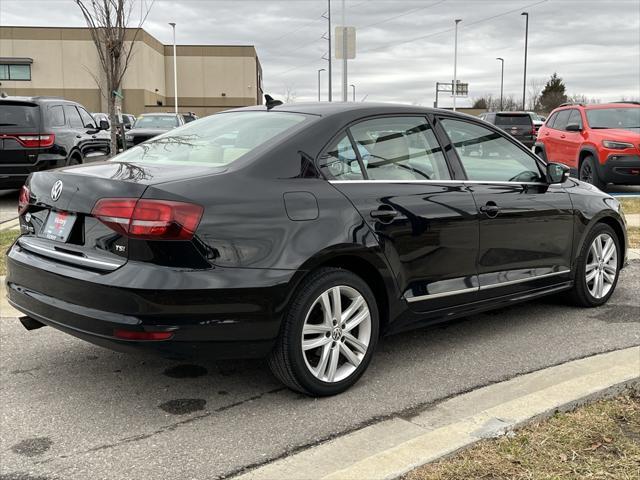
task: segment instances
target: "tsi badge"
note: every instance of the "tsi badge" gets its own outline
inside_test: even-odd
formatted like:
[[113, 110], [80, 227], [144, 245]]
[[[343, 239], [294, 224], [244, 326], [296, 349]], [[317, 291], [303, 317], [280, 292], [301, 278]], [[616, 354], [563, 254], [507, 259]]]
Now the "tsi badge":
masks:
[[63, 189], [63, 183], [60, 179], [53, 184], [50, 194], [51, 198], [53, 201], [57, 201], [60, 197]]

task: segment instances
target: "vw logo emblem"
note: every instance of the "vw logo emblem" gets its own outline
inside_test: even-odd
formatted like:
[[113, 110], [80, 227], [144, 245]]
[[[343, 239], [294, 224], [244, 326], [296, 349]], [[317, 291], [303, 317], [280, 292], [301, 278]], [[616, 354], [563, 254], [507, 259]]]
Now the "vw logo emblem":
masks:
[[57, 180], [52, 187], [50, 194], [53, 201], [57, 201], [60, 197], [63, 189], [63, 183], [61, 180]]

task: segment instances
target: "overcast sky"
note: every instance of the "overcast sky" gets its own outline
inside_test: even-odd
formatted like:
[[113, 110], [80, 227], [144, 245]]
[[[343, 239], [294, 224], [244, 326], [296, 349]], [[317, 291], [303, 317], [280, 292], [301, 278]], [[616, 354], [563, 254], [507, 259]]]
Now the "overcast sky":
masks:
[[[569, 94], [582, 94], [605, 101], [640, 96], [640, 0], [411, 0], [346, 0], [346, 24], [357, 27], [357, 58], [349, 62], [349, 82], [357, 85], [357, 100], [398, 102], [432, 105], [436, 81], [450, 81], [453, 76], [454, 19], [461, 18], [459, 33], [458, 79], [469, 84], [469, 98], [489, 94], [499, 95], [500, 69], [496, 56], [505, 58], [505, 93], [521, 98], [522, 90], [525, 17], [519, 14], [525, 10], [530, 12], [528, 78], [546, 79], [555, 71], [565, 80]], [[281, 98], [289, 90], [301, 101], [317, 99], [317, 69], [326, 68], [327, 62], [321, 58], [327, 51], [327, 42], [321, 38], [327, 31], [326, 12], [328, 0], [242, 0], [228, 1], [206, 0], [156, 0], [144, 28], [166, 45], [172, 42], [170, 21], [177, 22], [177, 44], [254, 44], [263, 67], [265, 92]], [[85, 26], [79, 10], [72, 0], [0, 0], [0, 25]], [[341, 99], [341, 61], [334, 61], [334, 98]], [[334, 26], [342, 23], [342, 0], [331, 0]], [[322, 73], [323, 101], [326, 97], [326, 75]]]

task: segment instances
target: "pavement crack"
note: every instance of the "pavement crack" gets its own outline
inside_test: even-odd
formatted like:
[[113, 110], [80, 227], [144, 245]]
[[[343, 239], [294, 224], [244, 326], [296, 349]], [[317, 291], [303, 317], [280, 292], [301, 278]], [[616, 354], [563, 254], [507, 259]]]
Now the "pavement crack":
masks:
[[124, 437], [115, 442], [95, 446], [75, 453], [71, 455], [60, 455], [39, 461], [33, 463], [42, 464], [50, 462], [63, 457], [69, 458], [119, 447], [120, 446], [141, 441], [164, 433], [173, 431], [182, 426], [196, 422], [222, 412], [238, 407], [242, 405], [259, 399], [269, 394], [274, 394], [282, 391], [286, 389], [284, 386], [254, 395], [230, 404], [221, 406], [202, 414], [193, 416], [186, 419], [163, 426], [151, 432]]

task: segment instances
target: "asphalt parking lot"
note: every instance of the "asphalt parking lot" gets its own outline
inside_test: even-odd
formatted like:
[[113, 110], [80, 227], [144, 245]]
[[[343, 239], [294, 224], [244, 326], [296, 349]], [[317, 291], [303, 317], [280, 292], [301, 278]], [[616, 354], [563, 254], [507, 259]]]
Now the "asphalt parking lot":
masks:
[[14, 319], [4, 317], [0, 323], [0, 379], [2, 390], [0, 458], [0, 479], [176, 479], [225, 477], [396, 413], [413, 410], [464, 391], [573, 359], [640, 344], [640, 262], [634, 262], [621, 273], [621, 283], [608, 305], [591, 311], [565, 306], [555, 298], [486, 313], [447, 325], [420, 330], [382, 340], [369, 370], [356, 386], [341, 396], [322, 399], [307, 398], [283, 388], [271, 375], [265, 364], [259, 361], [229, 361], [187, 365], [144, 356], [120, 354], [96, 347], [46, 327], [29, 333]]

